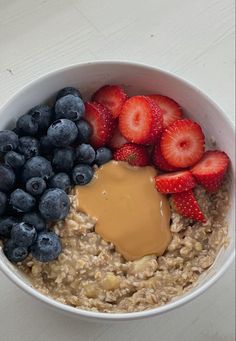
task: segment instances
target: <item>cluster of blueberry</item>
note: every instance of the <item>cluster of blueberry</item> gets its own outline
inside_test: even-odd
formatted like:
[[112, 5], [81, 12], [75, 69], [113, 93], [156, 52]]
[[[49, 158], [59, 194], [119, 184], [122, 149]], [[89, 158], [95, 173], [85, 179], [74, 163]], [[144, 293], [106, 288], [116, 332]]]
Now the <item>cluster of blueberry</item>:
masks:
[[48, 223], [65, 218], [69, 211], [70, 203], [67, 195], [72, 185], [84, 185], [90, 182], [93, 176], [95, 164], [99, 166], [111, 160], [112, 153], [106, 146], [95, 150], [89, 143], [92, 132], [90, 124], [83, 119], [85, 108], [80, 92], [76, 88], [67, 87], [58, 92], [55, 104], [52, 108], [47, 105], [38, 105], [22, 116], [17, 121], [15, 130], [0, 131], [0, 157], [2, 161], [0, 166], [0, 237], [4, 243], [4, 251], [9, 260], [14, 262], [23, 261], [30, 251], [32, 256], [40, 261], [45, 262], [55, 259], [61, 251], [61, 244], [58, 236], [47, 228]]

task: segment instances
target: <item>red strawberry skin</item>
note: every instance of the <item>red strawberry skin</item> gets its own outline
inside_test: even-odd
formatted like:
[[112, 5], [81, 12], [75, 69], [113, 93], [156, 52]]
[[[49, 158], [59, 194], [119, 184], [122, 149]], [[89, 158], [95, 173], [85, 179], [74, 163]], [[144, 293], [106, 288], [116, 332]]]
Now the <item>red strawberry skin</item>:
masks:
[[178, 172], [170, 173], [156, 176], [155, 179], [155, 185], [157, 190], [162, 193], [166, 194], [175, 193], [179, 193], [184, 191], [188, 191], [196, 186], [196, 181], [190, 171], [180, 171]]
[[185, 217], [190, 218], [197, 221], [205, 223], [206, 219], [199, 206], [192, 190], [191, 189], [189, 190], [184, 192], [178, 193], [176, 193], [172, 195], [173, 202], [178, 213]]
[[158, 141], [158, 142], [154, 147], [152, 154], [152, 161], [155, 167], [156, 167], [160, 170], [170, 172], [174, 172], [179, 170], [179, 168], [172, 166], [165, 160], [161, 152], [160, 143], [160, 141]]
[[164, 129], [175, 121], [182, 118], [183, 114], [182, 110], [178, 103], [177, 103], [172, 99], [166, 96], [161, 95], [157, 94], [147, 96], [150, 98], [160, 107], [163, 113], [163, 123]]
[[127, 143], [117, 150], [115, 152], [113, 156], [113, 159], [117, 161], [125, 161], [129, 163], [129, 164], [133, 166], [137, 166], [141, 167], [149, 165], [150, 163], [149, 155], [145, 147], [131, 143]]
[[124, 104], [122, 108], [121, 112], [119, 116], [119, 128], [122, 135], [129, 141], [133, 143], [142, 144], [148, 144], [155, 143], [162, 132], [163, 128], [163, 115], [160, 108], [151, 100], [145, 96], [135, 96], [128, 99]]
[[113, 134], [115, 126], [115, 121], [111, 114], [103, 105], [96, 103], [90, 102], [86, 102], [85, 105], [85, 113], [84, 118], [89, 122], [92, 127], [93, 131], [91, 138], [91, 144], [96, 148], [98, 148], [107, 144], [111, 138]]
[[177, 120], [166, 128], [163, 133], [161, 139], [161, 152], [163, 156], [169, 164], [175, 167], [184, 168], [190, 167], [196, 164], [202, 157], [204, 152], [205, 146], [205, 138], [201, 128], [199, 124], [191, 120], [187, 119], [183, 119], [181, 120]]
[[207, 151], [203, 156], [203, 158], [190, 170], [199, 183], [203, 186], [210, 192], [214, 192], [218, 190], [221, 185], [228, 168], [229, 164], [229, 158], [225, 152], [216, 150], [212, 151]]
[[103, 105], [110, 111], [114, 118], [117, 118], [119, 115], [122, 107], [124, 103], [127, 99], [128, 98], [123, 88], [117, 85], [105, 85], [96, 92], [94, 94], [92, 97], [92, 101], [99, 103]]
[[108, 145], [111, 149], [115, 150], [121, 147], [125, 144], [128, 143], [127, 139], [125, 139], [125, 137], [120, 134], [122, 133], [120, 133], [118, 128], [116, 128], [112, 137], [108, 144]]

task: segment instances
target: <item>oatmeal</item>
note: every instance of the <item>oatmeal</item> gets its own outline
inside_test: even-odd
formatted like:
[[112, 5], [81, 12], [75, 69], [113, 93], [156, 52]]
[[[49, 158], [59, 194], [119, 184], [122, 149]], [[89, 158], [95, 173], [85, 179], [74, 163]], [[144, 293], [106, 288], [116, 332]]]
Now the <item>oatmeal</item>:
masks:
[[62, 88], [56, 95], [56, 101], [50, 105], [38, 104], [16, 119], [16, 125], [12, 131], [7, 129], [0, 132], [0, 244], [6, 257], [27, 275], [35, 288], [42, 293], [62, 303], [83, 309], [104, 312], [128, 312], [141, 311], [163, 305], [182, 294], [196, 284], [201, 274], [212, 265], [221, 247], [227, 245], [227, 231], [226, 215], [229, 204], [229, 181], [225, 178], [230, 162], [229, 156], [222, 150], [207, 150], [204, 132], [198, 123], [185, 117], [180, 105], [166, 95], [156, 94], [129, 96], [121, 85], [104, 85], [94, 93], [89, 101], [84, 102], [80, 91], [73, 87]]
[[211, 194], [201, 187], [195, 187], [195, 194], [201, 208], [207, 219], [206, 223], [195, 222], [179, 215], [172, 206], [171, 223], [172, 240], [164, 254], [158, 257], [152, 255], [133, 261], [127, 261], [117, 252], [112, 244], [105, 241], [95, 232], [95, 221], [77, 210], [76, 202], [75, 189], [70, 193], [71, 209], [66, 219], [55, 224], [53, 228], [60, 237], [62, 244], [62, 252], [56, 261], [45, 263], [39, 262], [29, 257], [22, 263], [18, 263], [18, 267], [29, 276], [33, 286], [42, 293], [51, 297], [62, 303], [83, 309], [104, 312], [126, 312], [141, 311], [163, 305], [185, 292], [198, 281], [200, 275], [212, 265], [221, 247], [227, 245], [227, 235], [228, 229], [226, 221], [226, 215], [229, 204], [228, 181], [225, 181], [217, 193]]

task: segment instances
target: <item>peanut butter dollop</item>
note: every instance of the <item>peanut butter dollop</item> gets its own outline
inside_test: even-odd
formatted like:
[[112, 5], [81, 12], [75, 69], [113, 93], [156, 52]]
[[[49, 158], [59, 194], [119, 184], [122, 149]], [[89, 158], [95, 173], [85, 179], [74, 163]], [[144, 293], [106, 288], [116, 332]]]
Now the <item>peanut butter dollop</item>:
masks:
[[124, 162], [111, 161], [96, 170], [93, 179], [88, 185], [76, 187], [77, 204], [79, 210], [96, 219], [95, 231], [105, 240], [113, 243], [126, 260], [136, 260], [146, 255], [153, 254], [158, 256], [163, 254], [171, 240], [170, 223], [170, 208], [167, 198], [156, 190], [153, 179], [156, 174], [156, 170], [152, 166], [142, 167], [133, 167]]

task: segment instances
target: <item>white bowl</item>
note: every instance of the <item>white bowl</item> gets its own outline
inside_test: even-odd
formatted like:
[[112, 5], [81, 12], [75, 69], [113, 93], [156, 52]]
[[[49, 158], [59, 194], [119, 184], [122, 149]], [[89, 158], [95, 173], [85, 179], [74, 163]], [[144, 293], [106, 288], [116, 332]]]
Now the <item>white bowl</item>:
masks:
[[[164, 94], [176, 100], [184, 110], [186, 115], [201, 124], [207, 138], [215, 138], [218, 147], [228, 153], [231, 159], [231, 173], [235, 174], [234, 149], [235, 136], [233, 124], [216, 104], [207, 96], [194, 86], [174, 75], [156, 68], [135, 63], [117, 61], [104, 61], [102, 62], [91, 62], [70, 66], [50, 73], [32, 82], [23, 88], [0, 109], [0, 129], [13, 126], [17, 118], [33, 106], [46, 101], [53, 97], [58, 90], [66, 86], [74, 86], [79, 88], [85, 97], [90, 95], [103, 84], [123, 84], [129, 95], [159, 93]], [[213, 265], [200, 279], [197, 285], [182, 296], [163, 306], [145, 311], [122, 314], [101, 313], [83, 310], [64, 305], [48, 297], [41, 294], [33, 288], [27, 280], [6, 258], [0, 249], [0, 269], [17, 285], [32, 296], [58, 310], [90, 321], [105, 320], [115, 321], [122, 320], [129, 320], [148, 317], [163, 313], [180, 306], [195, 298], [206, 290], [222, 276], [234, 258], [234, 210], [235, 190], [232, 184], [231, 193], [231, 207], [228, 217], [230, 242], [226, 249], [222, 249]]]

